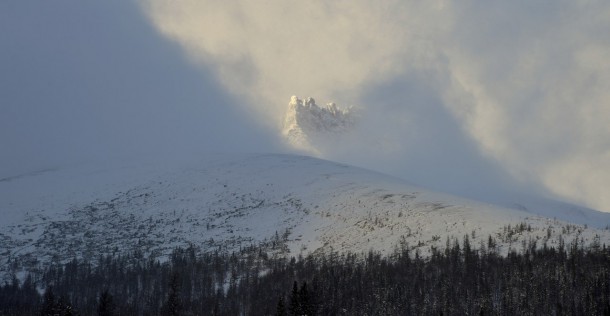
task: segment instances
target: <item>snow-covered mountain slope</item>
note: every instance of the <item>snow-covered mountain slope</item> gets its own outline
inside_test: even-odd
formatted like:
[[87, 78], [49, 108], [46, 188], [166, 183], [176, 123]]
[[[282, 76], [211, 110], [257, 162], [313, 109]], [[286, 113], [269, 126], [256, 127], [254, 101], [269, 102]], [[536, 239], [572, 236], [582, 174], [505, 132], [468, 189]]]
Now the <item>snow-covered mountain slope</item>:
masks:
[[443, 247], [449, 235], [461, 239], [467, 234], [473, 247], [488, 243], [488, 235], [497, 239], [498, 251], [505, 253], [511, 248], [519, 250], [529, 239], [557, 246], [561, 237], [567, 244], [577, 237], [585, 243], [610, 241], [610, 231], [602, 228], [610, 224], [610, 214], [584, 210], [577, 215], [588, 225], [576, 225], [557, 219], [540, 217], [528, 211], [504, 208], [423, 190], [392, 177], [363, 169], [309, 157], [285, 155], [233, 154], [210, 156], [194, 162], [177, 164], [149, 163], [123, 163], [121, 167], [83, 166], [46, 171], [15, 177], [0, 179], [0, 273], [32, 269], [42, 264], [80, 258], [95, 259], [101, 254], [140, 250], [146, 254], [161, 256], [168, 254], [174, 247], [194, 245], [204, 250], [234, 250], [251, 245], [266, 244], [271, 253], [286, 255], [324, 251], [367, 251], [371, 249], [387, 254], [399, 247], [419, 248], [424, 256], [431, 246]]
[[313, 98], [307, 97], [304, 101], [295, 96], [292, 96], [285, 116], [282, 133], [289, 144], [298, 149], [313, 153], [318, 153], [317, 146], [322, 139], [332, 138], [350, 131], [353, 127], [355, 118], [351, 108], [338, 108], [335, 103], [329, 103], [325, 106], [318, 106]]

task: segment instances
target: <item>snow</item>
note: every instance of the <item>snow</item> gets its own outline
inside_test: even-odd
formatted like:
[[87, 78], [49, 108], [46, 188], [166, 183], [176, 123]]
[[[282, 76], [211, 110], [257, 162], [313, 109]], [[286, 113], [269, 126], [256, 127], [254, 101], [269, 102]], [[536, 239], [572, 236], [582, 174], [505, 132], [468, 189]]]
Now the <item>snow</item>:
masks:
[[[610, 214], [580, 208], [578, 212], [570, 212], [576, 207], [559, 203], [537, 209], [522, 210], [500, 207], [421, 189], [396, 178], [368, 170], [305, 156], [266, 154], [225, 154], [202, 157], [178, 164], [152, 160], [103, 165], [82, 165], [19, 176], [0, 181], [0, 210], [2, 218], [0, 225], [0, 274], [36, 268], [52, 262], [64, 262], [75, 257], [95, 260], [99, 255], [138, 250], [161, 259], [176, 247], [194, 245], [205, 251], [235, 251], [245, 246], [267, 244], [277, 236], [286, 236], [283, 245], [268, 248], [271, 254], [289, 256], [320, 252], [341, 251], [364, 252], [372, 249], [388, 255], [399, 246], [419, 249], [424, 256], [432, 246], [443, 248], [448, 237], [461, 239], [467, 233], [474, 248], [486, 242], [489, 234], [498, 240], [498, 251], [505, 254], [511, 249], [520, 250], [529, 239], [557, 246], [560, 234], [567, 244], [576, 237], [589, 244], [597, 235], [602, 243], [610, 241], [610, 231], [603, 228], [610, 224]], [[530, 229], [507, 233], [507, 226], [515, 227], [524, 222]]]
[[329, 103], [325, 106], [318, 106], [313, 98], [309, 97], [303, 101], [296, 96], [292, 96], [285, 116], [282, 134], [288, 143], [295, 148], [314, 154], [318, 154], [318, 144], [322, 138], [332, 138], [350, 131], [355, 123], [355, 119], [352, 108], [340, 108], [334, 103]]

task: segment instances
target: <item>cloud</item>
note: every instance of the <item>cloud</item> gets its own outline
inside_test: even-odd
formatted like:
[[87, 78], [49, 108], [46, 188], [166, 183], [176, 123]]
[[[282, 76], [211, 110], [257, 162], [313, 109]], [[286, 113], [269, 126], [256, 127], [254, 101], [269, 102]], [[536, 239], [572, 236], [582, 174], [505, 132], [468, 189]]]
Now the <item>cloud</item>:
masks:
[[[343, 150], [329, 150], [322, 155], [328, 157], [350, 156], [355, 161], [371, 155], [366, 147], [376, 144], [379, 150], [366, 163], [383, 162], [389, 158], [405, 174], [416, 175], [415, 168], [399, 164], [399, 160], [409, 162], [419, 167], [440, 167], [446, 173], [459, 168], [476, 171], [478, 164], [486, 165], [479, 174], [484, 179], [488, 174], [506, 172], [516, 179], [565, 198], [610, 212], [610, 202], [603, 188], [610, 187], [610, 125], [606, 122], [610, 114], [610, 61], [610, 5], [603, 1], [469, 1], [458, 4], [450, 1], [286, 1], [154, 0], [141, 0], [142, 7], [159, 31], [180, 44], [193, 62], [214, 69], [225, 88], [244, 99], [247, 112], [272, 126], [279, 126], [290, 95], [313, 96], [322, 103], [354, 104], [364, 107], [369, 119], [363, 123], [373, 140], [343, 146]], [[484, 188], [486, 180], [475, 180], [471, 184]], [[446, 179], [438, 174], [434, 181], [441, 186]]]
[[[179, 1], [142, 1], [149, 15], [161, 32], [181, 44], [194, 62], [215, 67], [222, 82], [233, 92], [251, 98], [250, 104], [266, 117], [271, 113], [282, 114], [291, 95], [315, 96], [321, 100], [340, 98], [350, 100], [358, 96], [357, 88], [366, 83], [398, 74], [407, 66], [417, 63], [418, 59], [426, 59], [426, 45], [412, 43], [425, 41], [417, 27], [417, 22], [398, 16], [393, 12], [417, 10], [431, 8], [419, 8], [401, 1], [389, 1], [379, 6], [375, 1], [335, 1], [329, 2], [307, 1], [225, 1], [217, 0], [205, 1], [189, 0]], [[386, 19], [388, 15], [396, 18]]]
[[610, 35], [602, 30], [610, 27], [610, 6], [603, 2], [558, 1], [543, 4], [505, 3], [493, 1], [459, 8], [456, 13], [456, 25], [452, 31], [453, 42], [447, 46], [445, 54], [449, 61], [448, 69], [452, 83], [445, 93], [447, 107], [453, 111], [484, 152], [498, 161], [516, 177], [539, 183], [553, 193], [608, 211], [610, 207], [610, 201], [602, 189], [610, 184], [610, 126], [605, 122], [610, 112], [610, 68], [606, 57], [610, 51]]

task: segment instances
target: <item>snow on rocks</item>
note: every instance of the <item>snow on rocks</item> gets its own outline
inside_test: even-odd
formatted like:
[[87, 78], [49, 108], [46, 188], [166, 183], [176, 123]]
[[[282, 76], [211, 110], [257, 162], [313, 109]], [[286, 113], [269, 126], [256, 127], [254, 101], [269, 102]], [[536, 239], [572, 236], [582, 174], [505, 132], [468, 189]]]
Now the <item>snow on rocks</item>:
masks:
[[325, 106], [318, 106], [313, 98], [309, 97], [304, 100], [302, 100], [295, 96], [292, 96], [285, 116], [282, 133], [289, 144], [296, 148], [312, 153], [317, 154], [317, 143], [325, 139], [332, 138], [339, 134], [345, 133], [350, 131], [354, 124], [355, 120], [352, 107], [348, 108], [340, 108], [334, 103], [329, 103]]

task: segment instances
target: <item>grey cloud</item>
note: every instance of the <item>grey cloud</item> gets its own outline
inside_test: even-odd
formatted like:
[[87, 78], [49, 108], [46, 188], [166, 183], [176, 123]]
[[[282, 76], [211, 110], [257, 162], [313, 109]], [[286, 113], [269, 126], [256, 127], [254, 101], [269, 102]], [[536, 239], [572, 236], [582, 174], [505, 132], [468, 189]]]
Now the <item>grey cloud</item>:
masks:
[[[610, 115], [608, 101], [610, 38], [610, 5], [603, 1], [471, 1], [458, 3], [450, 1], [366, 1], [301, 2], [267, 1], [264, 5], [247, 1], [182, 1], [179, 6], [173, 1], [140, 1], [141, 5], [159, 31], [180, 44], [194, 62], [213, 67], [227, 89], [237, 95], [248, 96], [246, 107], [268, 121], [275, 116], [270, 126], [279, 126], [283, 109], [290, 95], [312, 96], [323, 103], [333, 101], [343, 105], [352, 104], [364, 106], [370, 120], [364, 123], [372, 135], [363, 135], [364, 141], [334, 147], [321, 154], [325, 157], [347, 157], [353, 161], [366, 161], [367, 166], [387, 166], [386, 160], [408, 161], [412, 164], [397, 165], [393, 172], [409, 175], [438, 187], [451, 186], [442, 175], [426, 177], [418, 170], [444, 170], [464, 179], [473, 174], [472, 187], [484, 187], [498, 178], [510, 178], [521, 185], [609, 211], [610, 199], [603, 188], [610, 186], [610, 132], [605, 121]], [[370, 144], [380, 146], [379, 159], [364, 159]], [[476, 165], [486, 165], [478, 172]], [[246, 72], [240, 64], [248, 64]]]
[[453, 42], [444, 49], [450, 61], [449, 71], [453, 80], [459, 84], [446, 91], [446, 96], [459, 90], [473, 98], [468, 102], [460, 102], [448, 97], [448, 106], [462, 120], [464, 125], [483, 151], [498, 160], [515, 177], [536, 183], [556, 194], [605, 210], [610, 210], [610, 200], [603, 190], [610, 182], [610, 174], [606, 171], [610, 165], [609, 152], [610, 130], [604, 120], [610, 113], [609, 98], [610, 78], [608, 74], [609, 64], [604, 57], [610, 52], [610, 36], [603, 29], [610, 27], [610, 5], [600, 1], [562, 1], [535, 3], [491, 1], [457, 8]]

